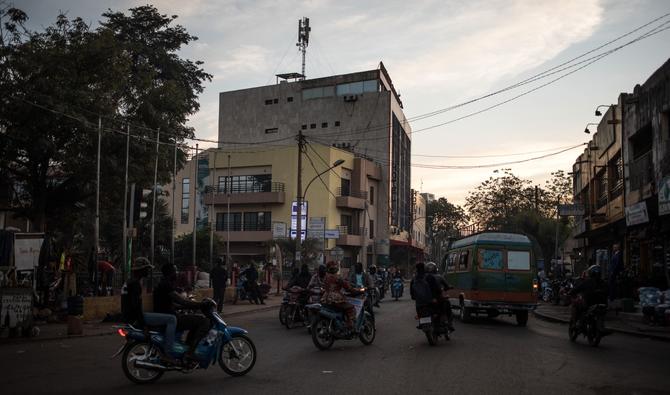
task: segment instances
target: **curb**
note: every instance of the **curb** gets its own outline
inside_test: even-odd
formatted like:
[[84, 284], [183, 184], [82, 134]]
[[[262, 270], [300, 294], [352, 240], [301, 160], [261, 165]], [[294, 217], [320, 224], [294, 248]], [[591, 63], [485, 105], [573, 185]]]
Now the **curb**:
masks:
[[[96, 333], [92, 334], [74, 335], [69, 335], [54, 337], [29, 337], [31, 338], [22, 337], [11, 339], [0, 339], [0, 347], [7, 345], [28, 344], [42, 342], [49, 342], [61, 340], [79, 339], [86, 338], [107, 336], [116, 334], [116, 330], [111, 330], [108, 332]], [[261, 308], [245, 311], [234, 312], [223, 316], [224, 320], [231, 317], [237, 317], [261, 312], [270, 311], [279, 308], [281, 305], [273, 305]], [[115, 325], [118, 323], [108, 323], [111, 325]]]
[[[641, 332], [622, 329], [609, 327], [608, 329], [614, 332], [636, 337], [645, 338], [649, 338], [655, 340], [661, 341], [670, 342], [670, 337], [658, 335], [650, 333]], [[561, 323], [567, 324], [570, 321], [544, 313], [540, 313], [535, 310], [533, 313], [536, 317], [550, 322]]]

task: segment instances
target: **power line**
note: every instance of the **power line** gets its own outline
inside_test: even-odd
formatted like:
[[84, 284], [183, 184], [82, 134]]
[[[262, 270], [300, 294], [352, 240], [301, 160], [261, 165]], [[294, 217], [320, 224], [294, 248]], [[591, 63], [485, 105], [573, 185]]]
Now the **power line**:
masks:
[[[307, 145], [317, 156], [327, 167], [330, 167], [332, 165], [328, 164], [328, 163], [309, 142], [307, 139]], [[342, 178], [338, 173], [333, 170], [333, 172], [337, 177], [341, 179]]]
[[319, 179], [330, 194], [332, 196], [336, 199], [336, 195], [330, 190], [328, 186], [322, 178], [320, 172], [316, 168], [313, 161], [307, 152], [304, 152], [305, 156], [316, 173]]

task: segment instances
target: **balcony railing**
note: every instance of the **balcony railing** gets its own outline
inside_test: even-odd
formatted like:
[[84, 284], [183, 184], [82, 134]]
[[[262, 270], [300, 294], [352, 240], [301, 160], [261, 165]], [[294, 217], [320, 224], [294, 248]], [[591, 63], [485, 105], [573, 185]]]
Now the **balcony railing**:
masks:
[[[271, 231], [271, 224], [259, 224], [253, 223], [247, 224], [243, 224], [239, 222], [230, 222], [230, 232], [261, 231]], [[216, 231], [224, 232], [228, 230], [226, 221], [216, 221]]]
[[653, 182], [653, 166], [652, 153], [650, 151], [632, 162], [630, 165], [630, 182], [631, 190], [635, 191], [642, 189], [646, 185]]
[[339, 187], [337, 191], [337, 196], [341, 196], [354, 197], [362, 199], [367, 199], [368, 194], [367, 191], [362, 191], [354, 190], [347, 188], [343, 188]]
[[353, 227], [345, 225], [341, 225], [337, 226], [337, 228], [341, 236], [342, 235], [346, 235], [359, 236], [365, 234], [366, 228], [362, 227]]
[[246, 183], [230, 186], [223, 185], [219, 186], [205, 186], [205, 193], [215, 192], [221, 194], [225, 194], [229, 193], [234, 194], [250, 193], [269, 192], [284, 192], [285, 188], [285, 184], [280, 182], [263, 182], [259, 183], [254, 183], [244, 184]]

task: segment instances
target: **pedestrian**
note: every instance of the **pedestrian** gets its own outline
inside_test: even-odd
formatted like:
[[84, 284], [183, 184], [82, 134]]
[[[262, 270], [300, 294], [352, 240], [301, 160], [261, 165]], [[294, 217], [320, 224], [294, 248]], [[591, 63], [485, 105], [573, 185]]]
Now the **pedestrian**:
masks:
[[246, 277], [249, 290], [249, 299], [256, 304], [265, 304], [260, 289], [258, 285], [258, 271], [255, 265], [252, 261], [248, 267], [243, 273]]
[[623, 261], [622, 254], [620, 250], [620, 245], [617, 243], [612, 246], [613, 254], [609, 264], [608, 271], [608, 278], [609, 300], [610, 302], [617, 298], [618, 294], [618, 278], [623, 270]]
[[220, 257], [212, 270], [210, 275], [210, 279], [213, 290], [213, 298], [217, 305], [217, 310], [220, 314], [222, 312], [225, 294], [226, 284], [227, 286], [228, 273], [225, 266], [225, 257]]

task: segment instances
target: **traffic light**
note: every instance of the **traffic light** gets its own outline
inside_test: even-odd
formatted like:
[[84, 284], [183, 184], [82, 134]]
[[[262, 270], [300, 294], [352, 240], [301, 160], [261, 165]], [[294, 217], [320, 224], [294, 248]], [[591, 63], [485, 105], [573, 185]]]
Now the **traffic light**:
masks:
[[151, 189], [142, 189], [141, 192], [139, 207], [139, 218], [142, 219], [146, 218], [148, 215], [149, 200], [149, 196], [153, 193]]

